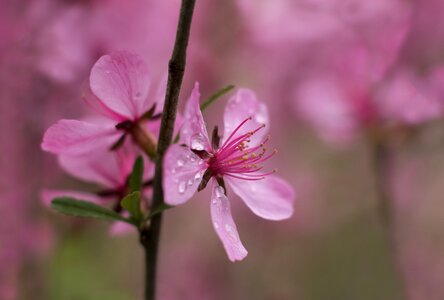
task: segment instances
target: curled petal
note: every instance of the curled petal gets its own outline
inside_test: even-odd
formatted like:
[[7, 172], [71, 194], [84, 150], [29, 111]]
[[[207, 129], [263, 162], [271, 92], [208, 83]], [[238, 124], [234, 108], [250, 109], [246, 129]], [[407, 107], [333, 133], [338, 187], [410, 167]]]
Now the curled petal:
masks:
[[170, 205], [178, 205], [183, 203], [190, 199], [194, 194], [196, 192], [206, 168], [205, 162], [186, 147], [175, 144], [169, 148], [164, 158], [163, 182], [163, 186], [165, 197], [165, 202]]
[[103, 104], [111, 110], [130, 119], [134, 119], [140, 117], [143, 113], [149, 109], [152, 104], [148, 96], [150, 81], [150, 77], [148, 67], [140, 56], [130, 52], [122, 51], [102, 56], [92, 68], [90, 76], [90, 84], [91, 90], [100, 100]]
[[[266, 105], [258, 100], [255, 94], [252, 90], [242, 88], [237, 90], [235, 94], [229, 99], [224, 112], [224, 132], [222, 142], [223, 144], [226, 140], [239, 125], [247, 118], [251, 117], [252, 119], [244, 124], [235, 134], [234, 138], [256, 129], [265, 124], [267, 127], [269, 122], [268, 111]], [[266, 128], [257, 131], [251, 138], [250, 146], [256, 146], [262, 142], [267, 132]]]
[[57, 154], [70, 155], [79, 155], [109, 148], [119, 137], [120, 133], [112, 126], [108, 124], [96, 124], [75, 120], [60, 120], [46, 131], [41, 146], [43, 150]]
[[196, 83], [191, 95], [187, 102], [185, 109], [183, 123], [180, 133], [180, 143], [186, 145], [195, 150], [203, 150], [210, 151], [211, 147], [209, 141], [208, 135], [205, 124], [200, 108], [200, 100], [199, 87], [198, 83]]
[[276, 176], [270, 175], [261, 180], [251, 181], [232, 178], [226, 178], [226, 180], [232, 188], [235, 193], [239, 196], [254, 213], [260, 217], [271, 220], [281, 220], [289, 218], [293, 213], [293, 204], [295, 197], [295, 193], [292, 187], [284, 180]]
[[88, 201], [97, 204], [102, 205], [106, 203], [105, 199], [94, 194], [90, 193], [81, 192], [68, 190], [58, 190], [46, 189], [42, 191], [41, 195], [42, 201], [44, 205], [50, 207], [51, 205], [52, 200], [59, 197], [71, 197], [80, 200]]
[[213, 226], [223, 245], [230, 260], [234, 262], [235, 261], [244, 259], [248, 253], [240, 240], [237, 229], [232, 217], [230, 203], [224, 192], [224, 190], [221, 186], [214, 184], [212, 193], [211, 208], [211, 217], [213, 224]]

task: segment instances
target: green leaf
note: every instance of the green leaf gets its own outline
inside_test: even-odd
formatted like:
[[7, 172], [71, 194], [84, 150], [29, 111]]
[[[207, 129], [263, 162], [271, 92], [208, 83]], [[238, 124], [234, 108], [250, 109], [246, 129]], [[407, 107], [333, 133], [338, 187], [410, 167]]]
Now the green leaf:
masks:
[[140, 206], [141, 199], [141, 195], [139, 191], [136, 191], [129, 194], [122, 199], [120, 205], [124, 208], [129, 212], [134, 219], [138, 222], [142, 219], [142, 214]]
[[200, 106], [201, 111], [203, 111], [207, 108], [215, 101], [233, 89], [234, 89], [235, 86], [233, 85], [229, 85], [217, 91], [212, 95], [205, 101]]
[[109, 209], [87, 201], [78, 200], [73, 198], [67, 197], [61, 197], [59, 198], [55, 198], [51, 203], [51, 207], [60, 213], [71, 216], [80, 217], [85, 217], [96, 218], [115, 221], [123, 221], [128, 223], [133, 224], [131, 221], [123, 217], [117, 213]]
[[130, 192], [141, 191], [142, 187], [143, 174], [144, 168], [144, 164], [142, 156], [138, 156], [133, 166], [132, 172], [130, 176], [129, 183]]
[[153, 216], [158, 214], [164, 211], [173, 207], [167, 204], [163, 203], [162, 203], [158, 205], [157, 206], [152, 208], [150, 213], [148, 217], [148, 219], [152, 218]]

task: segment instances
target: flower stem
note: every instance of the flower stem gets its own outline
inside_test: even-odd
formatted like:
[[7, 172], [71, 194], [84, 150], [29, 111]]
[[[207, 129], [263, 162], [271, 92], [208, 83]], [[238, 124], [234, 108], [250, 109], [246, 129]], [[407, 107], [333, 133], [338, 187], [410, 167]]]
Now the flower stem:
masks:
[[376, 189], [378, 200], [378, 212], [381, 224], [383, 228], [394, 271], [397, 276], [397, 282], [399, 286], [399, 291], [402, 299], [407, 299], [404, 281], [404, 275], [400, 265], [396, 231], [396, 215], [393, 201], [390, 190], [390, 176], [392, 164], [392, 154], [389, 146], [385, 140], [373, 140], [372, 143], [373, 160], [375, 171]]
[[[186, 63], [186, 52], [189, 39], [191, 23], [195, 4], [195, 0], [182, 0], [174, 48], [168, 67], [168, 79], [167, 88], [160, 129], [155, 166], [155, 172], [153, 186], [153, 207], [163, 204], [162, 173], [162, 163], [164, 154], [171, 143], [176, 115], [179, 95], [183, 79]], [[162, 217], [162, 212], [152, 217], [149, 224], [140, 230], [140, 241], [144, 248], [145, 252], [145, 268], [146, 272], [145, 289], [145, 300], [154, 300], [156, 288], [156, 271], [158, 247], [160, 236]]]

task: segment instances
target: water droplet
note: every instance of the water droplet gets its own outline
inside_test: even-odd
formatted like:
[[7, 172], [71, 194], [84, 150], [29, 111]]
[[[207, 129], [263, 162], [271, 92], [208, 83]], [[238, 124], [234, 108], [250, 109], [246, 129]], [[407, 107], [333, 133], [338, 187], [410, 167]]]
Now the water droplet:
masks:
[[189, 178], [187, 182], [188, 186], [192, 186], [194, 184], [194, 180], [195, 179], [191, 178], [190, 179]]
[[237, 239], [236, 235], [233, 228], [230, 224], [225, 224], [225, 226], [224, 226], [226, 231], [232, 238]]
[[201, 151], [205, 149], [205, 139], [203, 135], [199, 133], [194, 135], [191, 138], [191, 149], [199, 151]]
[[215, 189], [215, 194], [217, 198], [223, 198], [225, 196], [224, 191], [224, 190], [221, 186], [217, 186]]
[[180, 168], [184, 166], [185, 162], [183, 159], [178, 159], [177, 162], [177, 166]]
[[196, 156], [192, 155], [189, 157], [189, 161], [191, 162], [195, 162], [196, 160]]
[[197, 172], [195, 175], [194, 179], [197, 180], [199, 180], [202, 176], [201, 172]]
[[217, 222], [216, 222], [213, 223], [216, 230], [217, 228], [218, 230], [219, 226]]
[[179, 193], [181, 194], [185, 193], [186, 189], [186, 183], [187, 182], [183, 181], [179, 183], [178, 188]]

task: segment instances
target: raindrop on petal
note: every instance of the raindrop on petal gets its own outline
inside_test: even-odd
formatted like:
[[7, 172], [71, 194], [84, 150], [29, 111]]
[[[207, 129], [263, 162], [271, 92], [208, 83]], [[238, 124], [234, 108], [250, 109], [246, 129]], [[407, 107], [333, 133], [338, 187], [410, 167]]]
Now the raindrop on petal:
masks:
[[199, 151], [201, 151], [205, 149], [205, 140], [202, 134], [199, 133], [192, 136], [190, 141], [191, 147], [191, 149]]
[[187, 182], [183, 181], [179, 183], [178, 190], [180, 194], [181, 194], [185, 193], [186, 189], [186, 183]]

